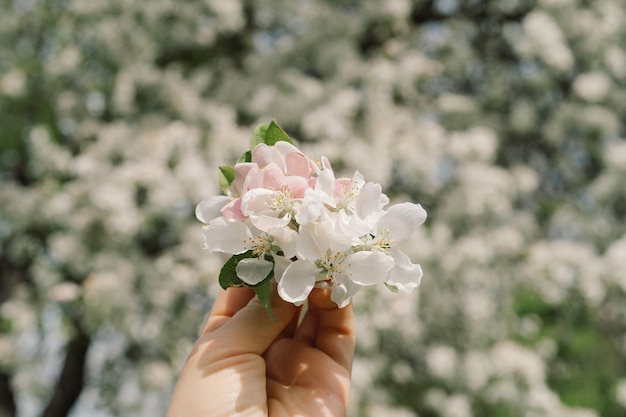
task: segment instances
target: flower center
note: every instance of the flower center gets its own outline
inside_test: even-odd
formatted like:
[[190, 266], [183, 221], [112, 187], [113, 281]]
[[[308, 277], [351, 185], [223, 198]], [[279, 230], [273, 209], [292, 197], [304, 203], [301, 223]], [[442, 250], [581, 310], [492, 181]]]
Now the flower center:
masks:
[[316, 262], [316, 266], [326, 272], [326, 277], [332, 281], [334, 281], [335, 274], [344, 274], [343, 262], [347, 256], [343, 253], [332, 250], [330, 250], [322, 256], [323, 257]]
[[266, 204], [268, 208], [275, 210], [279, 212], [281, 216], [287, 214], [295, 216], [296, 212], [295, 201], [292, 194], [287, 189], [282, 191], [276, 191]]
[[389, 254], [393, 247], [397, 246], [397, 242], [393, 239], [389, 239], [387, 236], [391, 231], [387, 228], [386, 228], [380, 232], [379, 232], [377, 236], [369, 235], [364, 236], [360, 239], [363, 241], [363, 249], [368, 250], [372, 250], [379, 251], [384, 253]]
[[251, 250], [254, 256], [261, 258], [265, 256], [266, 252], [270, 252], [272, 249], [272, 245], [273, 237], [268, 235], [266, 232], [261, 234], [244, 240], [244, 246], [247, 250]]
[[343, 192], [337, 200], [337, 206], [336, 211], [343, 210], [347, 210], [348, 214], [352, 214], [350, 205], [357, 199], [361, 188], [359, 184], [353, 180], [351, 180], [349, 185]]

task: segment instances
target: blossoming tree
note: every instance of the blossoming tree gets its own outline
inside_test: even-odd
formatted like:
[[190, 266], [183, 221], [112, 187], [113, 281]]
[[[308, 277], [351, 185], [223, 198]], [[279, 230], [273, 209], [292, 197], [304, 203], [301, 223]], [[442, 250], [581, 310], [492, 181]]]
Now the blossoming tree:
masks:
[[[257, 250], [259, 255], [234, 267], [251, 283], [264, 278], [261, 260], [277, 265], [272, 243], [257, 239], [277, 224], [296, 220], [309, 244], [283, 272], [305, 278], [282, 288], [283, 294], [300, 303], [315, 277], [337, 273], [335, 298], [342, 304], [350, 294], [359, 313], [352, 416], [482, 416], [623, 416], [626, 409], [625, 279], [626, 79], [626, 6], [622, 0], [374, 1], [209, 0], [201, 2], [90, 1], [3, 1], [0, 16], [0, 282], [0, 416], [156, 415], [165, 409], [171, 386], [218, 288], [221, 267], [231, 256]], [[204, 243], [227, 254], [225, 258], [203, 251], [202, 223], [195, 218], [195, 205], [221, 190], [216, 168], [237, 160], [256, 125], [276, 117], [302, 153], [290, 156], [261, 148], [247, 164], [231, 167], [245, 179], [256, 167], [277, 164], [265, 181], [281, 183], [289, 193], [271, 195], [250, 183], [227, 182], [230, 198], [201, 203], [198, 217], [206, 223]], [[364, 231], [372, 214], [380, 227], [360, 235], [359, 250], [337, 247], [337, 261], [353, 256], [372, 258], [371, 266], [386, 270], [380, 276], [351, 271], [357, 282], [336, 271], [319, 243], [330, 238], [309, 221], [326, 215], [334, 233], [345, 210], [359, 212]], [[382, 251], [386, 239], [404, 240], [402, 250], [423, 268], [424, 277], [417, 291], [395, 294], [373, 285], [354, 293], [354, 288], [385, 276], [393, 286], [415, 286], [400, 275], [386, 275], [389, 258], [417, 274], [415, 266], [398, 253]], [[390, 222], [407, 201], [421, 202], [429, 218], [411, 237]], [[221, 227], [250, 240], [241, 247], [219, 239]], [[272, 235], [288, 257], [293, 233]], [[300, 155], [327, 156], [328, 165], [312, 164]], [[221, 218], [245, 216], [237, 230]], [[359, 189], [360, 200], [348, 199], [353, 186]], [[416, 225], [424, 219], [413, 206]], [[293, 195], [301, 209], [294, 216]]]

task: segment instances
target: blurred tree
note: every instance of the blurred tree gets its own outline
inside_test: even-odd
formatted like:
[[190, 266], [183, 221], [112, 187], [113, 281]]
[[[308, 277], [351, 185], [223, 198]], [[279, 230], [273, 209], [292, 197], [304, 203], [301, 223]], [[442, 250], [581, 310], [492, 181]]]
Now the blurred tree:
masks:
[[427, 208], [430, 219], [408, 250], [426, 270], [423, 286], [415, 295], [388, 295], [382, 288], [364, 292], [357, 301], [360, 328], [352, 415], [492, 416], [622, 416], [626, 403], [618, 394], [626, 373], [625, 263], [626, 97], [626, 4], [621, 0], [407, 0], [324, 1], [250, 0], [139, 3], [126, 0], [60, 1], [0, 0], [0, 269], [0, 416], [117, 415], [153, 415], [165, 408], [172, 383], [211, 301], [220, 260], [202, 254], [198, 223], [192, 218], [195, 203], [218, 191], [214, 167], [234, 160], [245, 147], [254, 124], [275, 117], [310, 155], [327, 155], [336, 167], [361, 170], [367, 179], [382, 183], [392, 198], [417, 200]]

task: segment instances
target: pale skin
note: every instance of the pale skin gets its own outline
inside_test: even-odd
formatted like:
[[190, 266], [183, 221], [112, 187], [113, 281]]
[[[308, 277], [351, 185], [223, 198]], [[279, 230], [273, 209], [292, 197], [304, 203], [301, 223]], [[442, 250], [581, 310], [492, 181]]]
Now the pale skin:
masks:
[[309, 308], [302, 319], [302, 309], [281, 300], [274, 289], [272, 296], [272, 308], [277, 320], [273, 321], [250, 289], [230, 288], [219, 294], [205, 326], [182, 371], [174, 393], [167, 417], [227, 417], [238, 416], [255, 417], [259, 416], [282, 417], [337, 417], [346, 415], [350, 389], [350, 378], [355, 345], [353, 305], [340, 309], [329, 298], [329, 289], [314, 289], [309, 298]]

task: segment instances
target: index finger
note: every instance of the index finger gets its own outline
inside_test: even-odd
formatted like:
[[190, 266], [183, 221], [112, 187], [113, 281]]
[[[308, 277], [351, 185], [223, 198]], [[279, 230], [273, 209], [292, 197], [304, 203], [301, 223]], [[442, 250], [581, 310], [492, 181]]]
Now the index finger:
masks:
[[249, 301], [256, 295], [252, 289], [244, 288], [231, 287], [226, 290], [221, 290], [214, 303], [206, 323], [201, 333], [203, 335], [219, 328], [235, 314], [249, 303]]

